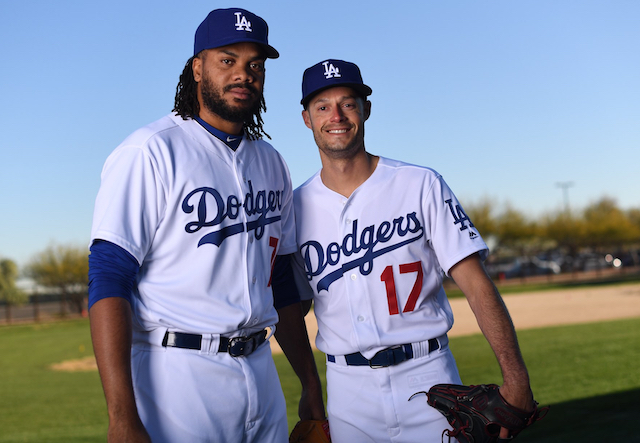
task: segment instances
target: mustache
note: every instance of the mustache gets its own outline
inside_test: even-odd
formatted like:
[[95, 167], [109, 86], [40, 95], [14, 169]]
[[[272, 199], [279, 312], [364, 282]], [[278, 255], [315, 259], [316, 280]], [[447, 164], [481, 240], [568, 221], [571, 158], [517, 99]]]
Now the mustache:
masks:
[[252, 94], [260, 96], [260, 92], [253, 85], [246, 83], [237, 83], [235, 84], [231, 84], [224, 87], [222, 91], [227, 92], [235, 88], [243, 88], [249, 90]]

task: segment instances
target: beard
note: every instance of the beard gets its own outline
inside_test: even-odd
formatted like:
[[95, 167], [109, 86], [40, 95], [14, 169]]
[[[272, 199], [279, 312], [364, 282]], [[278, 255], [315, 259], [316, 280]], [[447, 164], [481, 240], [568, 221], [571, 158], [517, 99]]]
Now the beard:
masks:
[[360, 151], [364, 149], [364, 127], [360, 127], [354, 137], [346, 142], [339, 142], [330, 144], [323, 136], [322, 129], [312, 131], [313, 133], [314, 139], [318, 147], [327, 157], [335, 159], [346, 159], [351, 158], [358, 154]]
[[234, 84], [225, 86], [222, 92], [226, 92], [236, 87], [248, 89], [254, 94], [253, 103], [248, 106], [239, 106], [237, 107], [229, 105], [224, 99], [220, 90], [207, 76], [203, 76], [201, 83], [201, 90], [203, 105], [207, 110], [219, 116], [225, 120], [236, 123], [252, 123], [254, 115], [259, 115], [261, 108], [262, 94], [253, 86], [249, 84]]

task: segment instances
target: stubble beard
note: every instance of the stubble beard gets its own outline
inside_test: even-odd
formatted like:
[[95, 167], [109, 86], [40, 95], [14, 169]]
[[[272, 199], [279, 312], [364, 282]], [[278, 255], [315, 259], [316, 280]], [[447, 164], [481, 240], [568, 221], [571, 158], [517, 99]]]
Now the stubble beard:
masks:
[[237, 106], [239, 107], [230, 106], [224, 99], [220, 90], [207, 76], [203, 76], [201, 83], [201, 93], [203, 102], [202, 105], [209, 111], [217, 115], [227, 121], [237, 123], [249, 123], [253, 121], [253, 116], [259, 114], [261, 107], [261, 102], [262, 94], [256, 88], [251, 85], [245, 84], [238, 84], [228, 85], [223, 88], [223, 93], [235, 87], [240, 87], [248, 89], [254, 94], [254, 103], [247, 107]]
[[347, 144], [339, 143], [329, 144], [327, 141], [323, 139], [321, 130], [317, 132], [314, 130], [314, 139], [320, 151], [329, 158], [336, 159], [347, 159], [356, 156], [360, 151], [364, 151], [364, 128], [360, 128], [353, 138], [346, 143]]

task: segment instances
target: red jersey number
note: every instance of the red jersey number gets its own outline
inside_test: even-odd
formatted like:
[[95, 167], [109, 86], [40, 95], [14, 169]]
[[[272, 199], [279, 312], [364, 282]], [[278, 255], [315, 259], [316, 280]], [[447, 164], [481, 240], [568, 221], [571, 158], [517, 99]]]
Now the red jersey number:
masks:
[[[404, 313], [413, 312], [421, 291], [423, 280], [423, 271], [420, 261], [411, 263], [399, 265], [400, 274], [416, 273], [416, 279], [408, 298], [405, 306], [402, 312]], [[380, 277], [381, 281], [385, 283], [389, 311], [390, 315], [394, 315], [399, 314], [399, 306], [393, 271], [393, 267], [390, 265], [385, 268]]]

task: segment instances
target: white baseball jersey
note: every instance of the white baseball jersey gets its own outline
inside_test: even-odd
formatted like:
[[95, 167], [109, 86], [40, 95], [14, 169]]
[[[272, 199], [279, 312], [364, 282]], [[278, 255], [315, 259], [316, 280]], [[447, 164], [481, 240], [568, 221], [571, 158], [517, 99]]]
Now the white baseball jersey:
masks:
[[462, 259], [478, 251], [484, 259], [488, 251], [486, 245], [441, 176], [434, 170], [380, 157], [377, 167], [371, 176], [347, 198], [327, 188], [318, 173], [293, 192], [299, 248], [314, 297], [314, 308], [318, 323], [317, 347], [327, 354], [342, 355], [359, 352], [369, 359], [381, 349], [407, 343], [416, 343], [442, 336], [453, 326], [453, 314], [442, 285], [443, 275]]
[[225, 334], [258, 330], [277, 323], [270, 284], [271, 269], [276, 254], [288, 254], [296, 250], [291, 184], [288, 170], [282, 157], [267, 142], [243, 140], [235, 153], [195, 121], [171, 114], [133, 133], [108, 158], [102, 172], [102, 182], [96, 202], [91, 238], [110, 241], [130, 252], [141, 265], [132, 299], [135, 329], [145, 331], [162, 328], [195, 333]]

